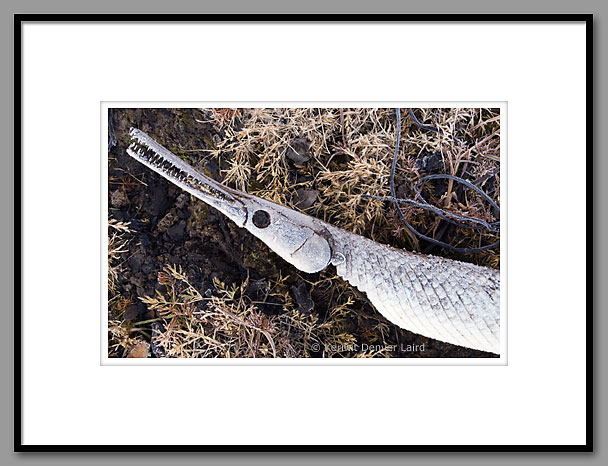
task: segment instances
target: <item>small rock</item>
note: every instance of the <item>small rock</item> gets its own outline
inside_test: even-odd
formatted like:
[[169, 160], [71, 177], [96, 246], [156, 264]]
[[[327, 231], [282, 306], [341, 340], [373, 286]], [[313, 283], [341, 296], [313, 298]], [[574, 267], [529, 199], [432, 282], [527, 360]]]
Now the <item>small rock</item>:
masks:
[[118, 208], [120, 208], [129, 204], [129, 200], [125, 193], [121, 189], [117, 189], [117, 190], [112, 191], [110, 195], [110, 201], [113, 207]]
[[128, 358], [147, 358], [148, 356], [149, 349], [150, 345], [146, 342], [140, 342], [132, 349], [127, 357]]
[[304, 281], [300, 281], [297, 286], [292, 286], [292, 290], [295, 299], [298, 305], [300, 312], [305, 313], [311, 312], [314, 308], [314, 302], [311, 298], [305, 282]]
[[182, 220], [168, 230], [167, 234], [172, 240], [176, 242], [180, 242], [184, 239], [186, 223]]
[[132, 304], [126, 308], [124, 315], [125, 320], [129, 320], [132, 321], [137, 319], [138, 313], [139, 312], [137, 304]]
[[181, 192], [177, 197], [177, 198], [174, 204], [175, 208], [179, 210], [179, 209], [183, 209], [189, 201], [190, 199], [190, 194], [185, 192]]
[[311, 143], [305, 138], [297, 137], [299, 138], [294, 138], [284, 150], [284, 155], [293, 161], [297, 164], [301, 164], [308, 161], [312, 156], [310, 153], [310, 147]]
[[302, 188], [296, 189], [296, 196], [294, 202], [296, 206], [300, 209], [304, 210], [312, 206], [318, 198], [319, 192], [318, 190], [307, 190]]
[[174, 224], [177, 219], [177, 218], [174, 213], [170, 211], [158, 222], [157, 227], [158, 231], [163, 233], [168, 231], [170, 227]]
[[428, 153], [422, 157], [417, 159], [414, 164], [415, 169], [429, 173], [433, 173], [438, 171], [442, 166], [444, 164], [440, 153]]

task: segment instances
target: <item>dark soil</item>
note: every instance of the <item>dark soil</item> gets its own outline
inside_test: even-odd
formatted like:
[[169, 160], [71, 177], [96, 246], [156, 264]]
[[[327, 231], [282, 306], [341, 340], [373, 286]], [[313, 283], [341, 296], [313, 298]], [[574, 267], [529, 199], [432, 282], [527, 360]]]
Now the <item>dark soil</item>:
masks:
[[[301, 278], [304, 274], [269, 251], [265, 245], [215, 211], [127, 155], [125, 151], [129, 141], [128, 130], [132, 126], [145, 131], [170, 150], [187, 156], [187, 162], [219, 181], [222, 161], [212, 160], [202, 149], [212, 149], [223, 135], [212, 122], [204, 123], [195, 121], [207, 119], [199, 109], [113, 109], [112, 121], [117, 144], [109, 149], [109, 217], [121, 222], [130, 222], [128, 251], [121, 256], [121, 264], [115, 292], [110, 294], [109, 299], [119, 295], [132, 303], [120, 314], [120, 320], [135, 323], [154, 319], [159, 316], [138, 299], [144, 296], [153, 296], [156, 290], [165, 290], [158, 282], [158, 273], [167, 265], [180, 265], [193, 285], [204, 295], [213, 293], [213, 278], [228, 284], [239, 284], [249, 277], [248, 294], [257, 302], [267, 300], [267, 304], [260, 304], [258, 309], [269, 315], [280, 313], [282, 308], [264, 294], [264, 283], [280, 274], [290, 276], [288, 283], [295, 302], [302, 313], [318, 313], [321, 318], [327, 314], [331, 302], [327, 293], [311, 289], [309, 283]], [[362, 314], [386, 322], [390, 331], [387, 342], [406, 349], [394, 351], [393, 357], [458, 358], [486, 358], [494, 355], [440, 342], [397, 328], [377, 313], [362, 293], [356, 293], [358, 298], [354, 306]], [[353, 317], [350, 331], [357, 337], [358, 344], [373, 343], [363, 328], [358, 327], [361, 320]], [[306, 145], [303, 141], [289, 157], [300, 160], [306, 157]], [[315, 201], [316, 192], [300, 192], [301, 202], [306, 204]], [[421, 162], [431, 172], [437, 163], [431, 154]], [[161, 319], [153, 324], [140, 326], [150, 334], [163, 323]], [[408, 345], [424, 345], [424, 351], [406, 351]], [[317, 273], [317, 278], [334, 275], [335, 269]], [[163, 356], [152, 344], [151, 357]], [[125, 350], [120, 350], [114, 357], [126, 357]], [[109, 318], [119, 318], [110, 309]], [[314, 277], [306, 276], [308, 281], [314, 281]]]

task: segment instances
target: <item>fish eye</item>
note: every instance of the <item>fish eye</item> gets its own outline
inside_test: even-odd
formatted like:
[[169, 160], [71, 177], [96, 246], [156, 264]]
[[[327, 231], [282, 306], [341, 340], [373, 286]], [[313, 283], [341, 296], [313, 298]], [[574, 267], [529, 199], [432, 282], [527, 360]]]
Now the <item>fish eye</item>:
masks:
[[268, 227], [270, 223], [270, 217], [269, 213], [263, 210], [257, 210], [254, 214], [252, 220], [253, 224], [257, 227], [262, 229]]

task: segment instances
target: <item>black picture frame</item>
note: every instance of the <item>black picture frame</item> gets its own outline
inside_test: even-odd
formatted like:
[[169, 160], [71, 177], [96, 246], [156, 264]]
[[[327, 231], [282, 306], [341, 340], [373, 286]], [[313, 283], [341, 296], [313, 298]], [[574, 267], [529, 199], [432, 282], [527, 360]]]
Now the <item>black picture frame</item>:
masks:
[[587, 166], [585, 175], [587, 180], [586, 211], [587, 270], [593, 274], [594, 259], [590, 249], [593, 238], [593, 197], [588, 195], [593, 190], [594, 82], [593, 14], [376, 14], [298, 14], [176, 14], [172, 15], [160, 14], [15, 14], [14, 19], [14, 168], [15, 199], [14, 204], [14, 232], [16, 256], [15, 268], [14, 351], [14, 451], [19, 452], [244, 452], [490, 452], [592, 452], [594, 448], [594, 402], [593, 379], [594, 360], [593, 347], [593, 280], [588, 280], [585, 300], [586, 318], [586, 443], [582, 445], [361, 445], [354, 446], [342, 445], [232, 445], [228, 446], [210, 445], [24, 445], [22, 435], [22, 258], [22, 159], [22, 110], [21, 106], [22, 84], [22, 26], [25, 22], [206, 22], [399, 22], [584, 22], [586, 26], [586, 91], [587, 143], [586, 152]]

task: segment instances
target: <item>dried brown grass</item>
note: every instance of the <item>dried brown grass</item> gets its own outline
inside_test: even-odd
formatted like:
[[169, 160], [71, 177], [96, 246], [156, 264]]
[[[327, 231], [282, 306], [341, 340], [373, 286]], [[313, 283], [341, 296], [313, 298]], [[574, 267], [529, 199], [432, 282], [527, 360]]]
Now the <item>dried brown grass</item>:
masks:
[[[362, 197], [360, 195], [390, 196], [389, 177], [396, 140], [396, 122], [394, 109], [240, 109], [229, 119], [223, 118], [228, 109], [211, 109], [212, 114], [220, 121], [226, 136], [211, 153], [223, 164], [224, 181], [237, 188], [297, 209], [294, 193], [299, 188], [319, 190], [319, 199], [306, 212], [349, 230], [398, 247], [413, 247], [401, 222], [393, 214], [393, 207], [383, 201]], [[412, 123], [404, 108], [400, 150], [395, 181], [405, 196], [413, 197], [412, 185], [423, 175], [415, 166], [417, 158], [430, 154], [440, 154], [442, 166], [437, 173], [460, 175], [466, 166], [471, 181], [483, 180], [494, 174], [499, 181], [500, 141], [500, 118], [497, 109], [454, 108], [450, 109], [415, 109], [418, 119], [439, 129], [439, 134], [421, 130]], [[438, 195], [430, 185], [425, 193], [432, 193], [430, 202], [449, 211], [494, 220], [493, 214], [475, 193], [465, 190], [455, 195], [456, 184], [450, 180], [446, 189]], [[440, 220], [428, 212], [412, 208], [404, 208], [408, 222], [428, 236], [433, 236]], [[297, 167], [298, 176], [294, 179], [292, 164], [285, 156], [285, 149], [297, 138], [305, 138], [310, 144], [310, 160]], [[491, 243], [491, 235], [463, 230], [458, 232], [458, 247], [476, 247], [480, 240]], [[499, 189], [494, 189], [494, 200], [500, 204]], [[480, 256], [493, 257], [492, 252]]]
[[257, 304], [244, 293], [249, 284], [247, 279], [239, 285], [233, 284], [229, 286], [218, 280], [214, 280], [215, 290], [211, 296], [205, 297], [192, 285], [180, 267], [168, 266], [158, 275], [158, 282], [166, 287], [164, 292], [157, 291], [156, 295], [139, 298], [159, 315], [162, 331], [153, 330], [152, 343], [167, 357], [190, 358], [254, 358], [277, 357], [287, 358], [310, 357], [312, 351], [324, 350], [324, 356], [329, 357], [349, 355], [344, 351], [339, 351], [340, 347], [354, 343], [357, 337], [343, 329], [343, 325], [354, 301], [351, 296], [342, 296], [324, 321], [314, 313], [306, 314], [298, 311], [281, 278], [273, 284], [267, 295], [279, 296], [283, 302], [280, 315], [268, 315], [260, 311]]
[[[348, 230], [394, 246], [415, 249], [420, 247], [388, 202], [367, 198], [360, 195], [390, 196], [389, 178], [396, 138], [395, 109], [309, 109], [259, 109], [210, 109], [205, 111], [223, 136], [209, 153], [218, 161], [226, 184], [298, 210], [296, 190], [318, 190], [318, 198], [305, 212]], [[212, 296], [202, 296], [180, 268], [167, 265], [157, 278], [166, 291], [139, 298], [159, 316], [151, 321], [130, 323], [120, 319], [120, 300], [115, 300], [110, 327], [110, 353], [127, 355], [148, 333], [156, 350], [167, 357], [309, 357], [313, 355], [328, 357], [392, 357], [392, 352], [380, 349], [344, 351], [344, 347], [365, 343], [377, 344], [384, 348], [395, 343], [389, 324], [377, 313], [367, 314], [353, 289], [329, 272], [323, 272], [317, 282], [309, 282], [310, 287], [323, 297], [326, 310], [301, 313], [290, 291], [289, 278], [278, 273], [268, 277], [267, 299], [271, 297], [281, 310], [273, 314], [262, 311], [264, 302], [252, 302], [246, 292], [249, 281], [227, 285], [215, 279]], [[490, 187], [489, 195], [500, 204], [500, 114], [492, 109], [455, 108], [451, 109], [415, 109], [418, 120], [439, 128], [439, 134], [424, 131], [412, 124], [404, 108], [400, 148], [395, 182], [400, 196], [413, 197], [412, 185], [424, 174], [415, 163], [425, 155], [438, 154], [441, 162], [436, 172], [460, 176], [466, 166], [469, 179], [484, 189]], [[494, 221], [493, 214], [479, 196], [450, 182], [440, 185], [427, 185], [423, 191], [429, 202], [450, 211]], [[403, 210], [410, 224], [429, 237], [437, 234], [439, 220], [429, 212], [405, 206]], [[471, 248], [494, 240], [491, 235], [456, 227], [446, 240], [454, 246]], [[121, 249], [121, 225], [114, 224], [109, 261], [112, 265], [109, 286], [116, 276]], [[498, 267], [500, 259], [497, 250], [464, 257], [479, 264]], [[301, 140], [307, 141], [309, 160], [295, 163], [285, 155]], [[493, 186], [483, 185], [492, 178]]]

